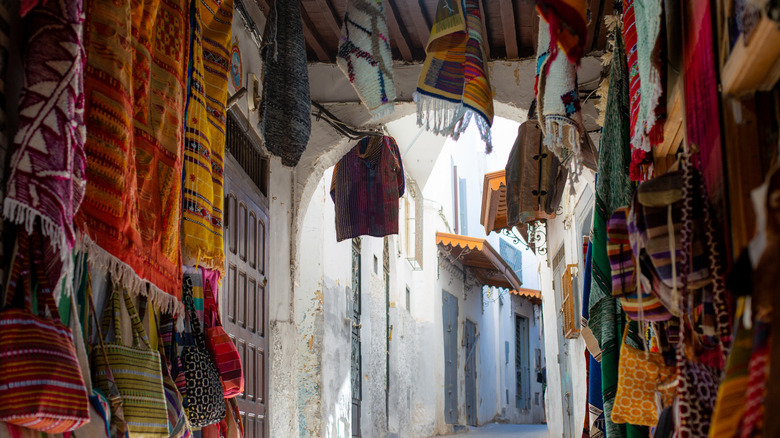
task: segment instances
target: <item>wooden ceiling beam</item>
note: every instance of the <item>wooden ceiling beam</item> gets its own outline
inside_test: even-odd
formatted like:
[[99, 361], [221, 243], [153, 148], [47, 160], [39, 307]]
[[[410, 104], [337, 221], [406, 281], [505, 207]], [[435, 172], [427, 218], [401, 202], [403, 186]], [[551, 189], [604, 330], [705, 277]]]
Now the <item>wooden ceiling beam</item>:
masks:
[[420, 4], [420, 0], [408, 0], [407, 3], [409, 7], [409, 10], [417, 36], [420, 41], [422, 49], [425, 49], [427, 45], [430, 33], [430, 29], [428, 25], [425, 21], [422, 8]]
[[315, 53], [317, 56], [319, 62], [330, 62], [331, 58], [322, 44], [323, 39], [312, 22], [311, 21], [305, 8], [302, 8], [302, 18], [304, 34], [304, 38], [309, 46]]
[[413, 61], [413, 56], [410, 43], [410, 38], [406, 28], [399, 25], [397, 10], [394, 0], [385, 0], [385, 8], [388, 27], [392, 38], [396, 45], [404, 61], [410, 62]]
[[507, 58], [510, 59], [517, 59], [519, 55], [517, 36], [512, 0], [500, 0], [500, 8], [505, 45]]
[[331, 33], [338, 36], [341, 36], [341, 25], [343, 18], [339, 17], [329, 0], [318, 0], [314, 1], [308, 1], [304, 3], [313, 3], [317, 5], [321, 14], [325, 19], [326, 25]]

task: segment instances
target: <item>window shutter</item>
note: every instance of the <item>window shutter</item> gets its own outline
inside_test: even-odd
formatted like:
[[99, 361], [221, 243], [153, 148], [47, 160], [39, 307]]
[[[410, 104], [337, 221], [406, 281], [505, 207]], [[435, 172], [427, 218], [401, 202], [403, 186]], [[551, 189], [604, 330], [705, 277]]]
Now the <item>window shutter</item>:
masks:
[[564, 323], [565, 337], [569, 339], [577, 338], [579, 336], [580, 330], [577, 326], [576, 321], [576, 315], [574, 303], [574, 294], [573, 279], [576, 278], [575, 270], [577, 269], [578, 265], [574, 264], [568, 264], [562, 278], [562, 294], [563, 298], [562, 303], [564, 319]]

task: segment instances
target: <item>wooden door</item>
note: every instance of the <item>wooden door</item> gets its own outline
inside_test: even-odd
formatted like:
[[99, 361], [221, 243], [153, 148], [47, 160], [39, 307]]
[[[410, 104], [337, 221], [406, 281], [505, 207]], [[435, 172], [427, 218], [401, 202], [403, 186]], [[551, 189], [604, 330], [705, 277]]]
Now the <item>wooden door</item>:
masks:
[[466, 352], [465, 369], [465, 397], [467, 421], [467, 425], [477, 426], [478, 421], [477, 412], [477, 374], [476, 359], [477, 353], [476, 349], [477, 337], [477, 332], [475, 323], [467, 319], [465, 322], [465, 348]]
[[[223, 325], [237, 347], [242, 360], [245, 378], [245, 390], [237, 399], [245, 429], [245, 438], [263, 438], [267, 436], [268, 352], [268, 229], [268, 215], [267, 198], [256, 182], [267, 177], [267, 173], [258, 179], [258, 175], [250, 175], [246, 172], [267, 169], [267, 166], [255, 166], [260, 154], [254, 149], [242, 148], [237, 139], [231, 136], [246, 135], [231, 128], [232, 117], [228, 124], [227, 140], [229, 148], [224, 161], [225, 167], [224, 191], [225, 195], [225, 235], [226, 272], [222, 290], [222, 305]], [[234, 158], [233, 153], [241, 160], [241, 164]]]
[[351, 305], [352, 311], [350, 316], [352, 321], [351, 342], [351, 374], [352, 406], [351, 419], [352, 437], [361, 437], [361, 429], [362, 382], [361, 378], [362, 370], [361, 335], [360, 333], [361, 323], [361, 240], [359, 237], [352, 240], [352, 288]]
[[458, 302], [456, 297], [443, 290], [442, 295], [444, 359], [444, 370], [445, 422], [449, 424], [458, 424], [458, 342]]

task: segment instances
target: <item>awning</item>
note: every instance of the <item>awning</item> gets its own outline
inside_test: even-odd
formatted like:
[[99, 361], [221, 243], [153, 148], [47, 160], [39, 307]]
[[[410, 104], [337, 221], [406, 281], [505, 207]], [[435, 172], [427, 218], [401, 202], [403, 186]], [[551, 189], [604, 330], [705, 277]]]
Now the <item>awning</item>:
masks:
[[539, 290], [524, 288], [520, 288], [518, 289], [514, 289], [509, 292], [512, 294], [517, 295], [528, 299], [533, 302], [537, 304], [541, 303], [541, 291]]
[[475, 275], [481, 283], [490, 286], [517, 290], [521, 289], [522, 282], [513, 270], [492, 246], [484, 239], [467, 236], [436, 232], [437, 244], [450, 253], [453, 258], [472, 269]]

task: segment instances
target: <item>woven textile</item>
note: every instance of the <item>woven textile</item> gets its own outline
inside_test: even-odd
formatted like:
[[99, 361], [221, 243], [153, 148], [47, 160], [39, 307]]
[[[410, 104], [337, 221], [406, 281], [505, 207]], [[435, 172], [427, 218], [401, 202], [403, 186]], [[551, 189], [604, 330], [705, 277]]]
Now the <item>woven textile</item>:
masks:
[[507, 188], [506, 196], [507, 208], [507, 223], [509, 227], [522, 223], [545, 218], [550, 214], [554, 213], [560, 203], [566, 178], [566, 169], [560, 165], [559, 159], [542, 144], [542, 134], [537, 120], [533, 118], [521, 124], [518, 130], [518, 135], [509, 156], [505, 169]]
[[539, 116], [539, 122], [544, 135], [544, 144], [558, 157], [561, 162], [565, 162], [573, 154], [575, 161], [581, 162], [581, 136], [583, 132], [582, 118], [577, 83], [576, 64], [563, 56], [556, 56], [557, 50], [555, 43], [551, 41], [548, 25], [544, 20], [540, 20], [537, 51], [536, 90], [537, 108]]
[[740, 429], [740, 438], [747, 438], [762, 437], [765, 413], [767, 406], [771, 409], [774, 403], [768, 403], [766, 387], [770, 372], [769, 351], [769, 344], [770, 324], [763, 321], [757, 321], [754, 326], [754, 333], [753, 346], [748, 368], [748, 375], [745, 396], [744, 415]]
[[375, 119], [388, 115], [393, 111], [393, 102], [396, 96], [393, 80], [392, 61], [389, 32], [387, 27], [382, 0], [350, 0], [343, 24], [337, 62], [355, 88], [361, 100]]
[[[589, 370], [587, 382], [588, 386], [588, 406], [589, 432], [591, 438], [605, 438], [605, 420], [603, 403], [601, 373], [601, 351], [596, 344], [598, 351], [592, 352], [588, 343], [589, 365]], [[587, 247], [584, 268], [582, 304], [582, 320], [583, 332], [587, 332], [592, 333], [588, 327], [590, 315], [589, 312], [589, 300], [591, 288], [592, 266], [592, 249], [593, 245], [590, 241]]]
[[135, 293], [149, 294], [150, 302], [164, 311], [181, 311], [179, 299], [181, 286], [180, 213], [182, 154], [184, 131], [185, 76], [188, 50], [188, 2], [184, 0], [153, 0], [141, 4], [128, 0], [86, 0], [87, 18], [85, 29], [86, 64], [85, 71], [86, 172], [87, 184], [86, 195], [76, 218], [77, 227], [83, 234], [79, 248], [88, 252], [91, 266], [110, 273], [113, 281]]
[[478, 0], [466, 0], [455, 2], [440, 0], [426, 49], [426, 59], [419, 77], [415, 99], [417, 103], [418, 125], [422, 126], [436, 134], [450, 136], [456, 140], [463, 133], [474, 116], [482, 138], [485, 142], [488, 154], [492, 149], [490, 134], [494, 114], [492, 94], [487, 68], [487, 56], [485, 50], [480, 7]]
[[266, 26], [264, 40], [269, 44], [263, 49], [264, 64], [263, 101], [259, 126], [265, 145], [269, 152], [280, 157], [283, 165], [293, 167], [297, 164], [307, 145], [311, 132], [311, 105], [306, 50], [299, 1], [274, 0]]
[[223, 219], [223, 191], [226, 113], [227, 86], [229, 65], [229, 48], [232, 26], [233, 1], [203, 0], [193, 0], [191, 20], [191, 45], [186, 118], [186, 134], [184, 152], [184, 175], [182, 225], [182, 252], [183, 262], [188, 265], [199, 265], [213, 269], [224, 270]]
[[537, 10], [548, 24], [550, 38], [553, 45], [553, 58], [558, 48], [562, 49], [570, 62], [578, 64], [580, 59], [584, 54], [587, 41], [587, 5], [585, 0], [536, 0]]
[[330, 193], [335, 205], [335, 216], [337, 241], [365, 235], [380, 237], [398, 233], [398, 201], [405, 191], [405, 178], [399, 150], [393, 137], [367, 137], [362, 140], [338, 162], [333, 171]]
[[217, 301], [218, 289], [213, 287], [216, 282], [208, 281], [204, 272], [203, 290], [204, 294], [204, 335], [207, 347], [212, 359], [218, 370], [221, 378], [223, 391], [225, 398], [233, 398], [243, 393], [245, 380], [240, 356], [236, 346], [224, 329], [221, 322]]
[[85, 141], [83, 79], [84, 48], [82, 34], [84, 15], [81, 0], [51, 0], [31, 10], [27, 17], [30, 32], [24, 55], [24, 84], [19, 104], [19, 128], [15, 136], [4, 203], [4, 216], [13, 222], [24, 225], [28, 233], [32, 233], [34, 219], [40, 218], [43, 232], [57, 249], [58, 258], [66, 261], [75, 243], [74, 215], [82, 201], [85, 187], [84, 172], [85, 161], [84, 148]]
[[615, 424], [610, 420], [617, 387], [619, 354], [618, 350], [622, 323], [621, 312], [616, 299], [611, 296], [611, 272], [607, 250], [606, 221], [616, 209], [629, 203], [631, 198], [633, 187], [628, 175], [629, 151], [628, 86], [621, 34], [615, 33], [615, 50], [610, 72], [610, 89], [600, 150], [596, 186], [596, 203], [594, 217], [592, 248], [592, 276], [589, 300], [589, 325], [598, 341], [602, 351], [602, 391], [607, 435], [611, 438], [626, 436], [626, 428]]
[[[5, 300], [9, 306], [0, 312], [0, 421], [48, 433], [59, 433], [74, 430], [90, 421], [88, 394], [80, 368], [72, 332], [61, 320], [52, 292], [40, 265], [42, 248], [40, 235], [37, 229], [29, 240], [25, 231], [19, 234], [18, 252], [15, 256]], [[33, 313], [31, 306], [33, 277], [37, 282], [36, 290], [38, 313]], [[24, 303], [22, 308], [13, 306], [18, 300]], [[51, 318], [45, 316], [48, 307]]]
[[[150, 349], [149, 342], [130, 296], [126, 290], [119, 290], [115, 287], [107, 301], [107, 305], [104, 311], [101, 330], [103, 334], [107, 333], [112, 319], [115, 343], [101, 343], [93, 348], [92, 354], [94, 381], [105, 394], [110, 394], [108, 371], [109, 367], [121, 395], [123, 411], [130, 437], [151, 437], [168, 438], [168, 417], [164, 392], [161, 362], [159, 352]], [[120, 321], [122, 315], [121, 294], [132, 323], [133, 342], [131, 347], [122, 343]], [[104, 349], [105, 355], [96, 349]]]

